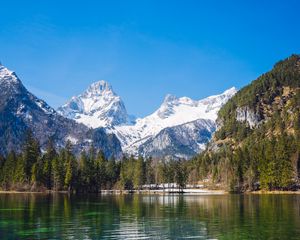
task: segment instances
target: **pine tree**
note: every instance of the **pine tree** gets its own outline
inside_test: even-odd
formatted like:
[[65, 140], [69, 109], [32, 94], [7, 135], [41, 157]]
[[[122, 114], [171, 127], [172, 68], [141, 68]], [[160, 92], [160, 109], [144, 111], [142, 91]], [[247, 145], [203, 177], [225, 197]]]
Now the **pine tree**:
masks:
[[144, 174], [146, 174], [145, 179], [146, 184], [153, 184], [155, 181], [154, 170], [152, 165], [153, 163], [153, 161], [151, 157], [147, 158], [146, 161], [145, 165], [146, 171], [145, 169], [146, 173]]
[[65, 165], [66, 169], [66, 173], [64, 181], [65, 190], [66, 188], [68, 191], [72, 191], [74, 189], [75, 185], [75, 181], [77, 173], [77, 164], [75, 156], [72, 153], [72, 146], [70, 141], [67, 141], [65, 149], [66, 155], [66, 160]]
[[265, 152], [263, 156], [260, 160], [259, 166], [260, 174], [260, 180], [261, 188], [264, 189], [270, 190], [274, 189], [275, 186], [276, 188], [276, 157], [274, 153], [275, 140], [273, 136], [271, 140], [267, 140], [263, 143], [261, 144], [264, 144]]
[[1, 173], [1, 178], [2, 188], [6, 190], [8, 190], [9, 189], [11, 184], [14, 183], [14, 177], [16, 169], [17, 157], [14, 151], [13, 151], [9, 153], [6, 160], [3, 164], [2, 170]]
[[57, 156], [53, 159], [51, 164], [52, 174], [52, 182], [54, 190], [60, 190], [62, 189], [64, 185], [65, 171], [66, 154], [64, 149], [62, 149]]
[[48, 189], [51, 189], [53, 185], [52, 178], [53, 172], [52, 168], [53, 164], [52, 163], [58, 156], [54, 146], [54, 142], [52, 138], [49, 138], [47, 145], [46, 152], [44, 156], [44, 159], [42, 169], [43, 177], [43, 181], [45, 185]]
[[134, 172], [133, 180], [134, 188], [137, 189], [141, 189], [142, 185], [144, 184], [145, 174], [145, 169], [144, 160], [141, 156], [135, 161]]
[[110, 189], [112, 188], [117, 181], [120, 173], [119, 172], [119, 166], [116, 162], [114, 157], [112, 157], [108, 162], [107, 160], [106, 170], [108, 185], [107, 187]]
[[177, 183], [179, 191], [181, 191], [185, 188], [187, 181], [187, 170], [185, 165], [183, 161], [184, 160], [177, 160], [179, 161], [174, 161], [174, 165], [173, 163], [174, 168], [175, 178], [175, 182]]
[[103, 152], [101, 151], [98, 152], [94, 165], [95, 164], [94, 168], [95, 170], [95, 175], [96, 191], [101, 191], [102, 186], [105, 186], [107, 176], [106, 171], [106, 159]]
[[25, 142], [23, 155], [24, 167], [25, 177], [28, 182], [30, 181], [32, 174], [32, 169], [33, 165], [37, 162], [40, 156], [40, 149], [38, 141], [34, 138], [32, 132], [28, 130]]
[[293, 180], [293, 175], [294, 177], [293, 170], [291, 160], [290, 144], [292, 143], [291, 141], [286, 134], [283, 134], [279, 139], [277, 142], [276, 146], [276, 150], [277, 168], [276, 177], [277, 175], [277, 185], [279, 188], [286, 189], [292, 184]]
[[23, 155], [18, 155], [17, 158], [14, 174], [13, 181], [15, 183], [23, 184], [26, 180], [25, 169], [25, 165], [23, 157]]

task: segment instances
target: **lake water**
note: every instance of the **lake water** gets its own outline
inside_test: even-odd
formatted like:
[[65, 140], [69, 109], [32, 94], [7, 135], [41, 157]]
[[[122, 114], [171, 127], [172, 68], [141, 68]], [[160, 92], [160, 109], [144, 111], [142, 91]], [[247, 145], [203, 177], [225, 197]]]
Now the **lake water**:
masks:
[[0, 194], [0, 239], [300, 239], [300, 195], [231, 195], [209, 196], [184, 196], [176, 195], [172, 196], [152, 195], [99, 196], [90, 195], [86, 196], [70, 196], [63, 194]]

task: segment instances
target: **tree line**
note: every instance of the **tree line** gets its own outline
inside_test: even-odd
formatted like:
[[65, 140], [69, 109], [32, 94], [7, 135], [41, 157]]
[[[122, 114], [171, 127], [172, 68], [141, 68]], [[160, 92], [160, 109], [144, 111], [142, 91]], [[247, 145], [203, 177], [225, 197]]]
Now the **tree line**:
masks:
[[[246, 126], [242, 128], [238, 125], [231, 126], [235, 135], [233, 139], [237, 143], [242, 139], [242, 144], [223, 144], [217, 151], [207, 150], [189, 160], [171, 160], [146, 158], [140, 157], [136, 158], [132, 156], [128, 157], [124, 156], [121, 160], [107, 159], [102, 151], [92, 147], [86, 151], [81, 152], [80, 156], [75, 156], [72, 151], [72, 144], [68, 141], [65, 146], [58, 151], [53, 140], [49, 139], [47, 147], [42, 151], [38, 142], [29, 130], [22, 152], [17, 153], [12, 151], [6, 156], [0, 156], [0, 189], [5, 190], [38, 191], [46, 190], [78, 192], [99, 192], [104, 189], [137, 190], [145, 188], [145, 184], [148, 188], [165, 183], [176, 183], [181, 190], [188, 184], [197, 185], [200, 181], [205, 182], [206, 186], [213, 188], [219, 187], [231, 191], [240, 191], [264, 189], [269, 190], [289, 190], [299, 188], [300, 170], [300, 113], [298, 108], [292, 114], [285, 111], [274, 113], [270, 120], [260, 125], [254, 130]], [[298, 106], [299, 100], [289, 103], [294, 107]], [[214, 134], [218, 137], [219, 131]]]
[[299, 141], [295, 137], [284, 134], [279, 137], [270, 136], [270, 138], [263, 137], [261, 131], [258, 135], [249, 137], [242, 145], [233, 150], [231, 145], [223, 145], [220, 150], [216, 152], [205, 152], [196, 157], [200, 171], [200, 178], [210, 178], [212, 182], [218, 183], [222, 183], [224, 187], [230, 191], [239, 192], [243, 192], [247, 190], [294, 190], [299, 189], [300, 169], [300, 146]]
[[72, 151], [72, 145], [69, 140], [64, 147], [57, 151], [53, 140], [49, 139], [46, 149], [42, 152], [38, 142], [34, 137], [31, 131], [28, 131], [22, 152], [18, 153], [12, 151], [5, 157], [0, 155], [0, 186], [2, 190], [39, 191], [51, 190], [56, 191], [85, 192], [99, 192], [105, 189], [124, 189], [128, 190], [141, 189], [143, 185], [154, 185], [168, 182], [176, 183], [181, 189], [185, 187], [188, 179], [186, 165], [183, 160], [170, 161], [158, 160], [154, 160], [150, 158], [145, 159], [141, 157], [136, 158], [132, 156], [128, 157], [124, 156], [121, 160], [107, 159], [101, 150], [97, 150], [93, 146], [87, 151], [82, 151], [80, 156], [75, 156]]

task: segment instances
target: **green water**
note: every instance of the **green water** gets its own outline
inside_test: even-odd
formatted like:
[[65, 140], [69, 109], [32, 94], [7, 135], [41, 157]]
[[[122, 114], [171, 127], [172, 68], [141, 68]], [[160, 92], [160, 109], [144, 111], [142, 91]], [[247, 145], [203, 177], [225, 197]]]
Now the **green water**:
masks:
[[0, 239], [300, 239], [300, 195], [233, 195], [211, 196], [164, 196], [154, 195], [96, 196], [92, 195], [84, 196], [70, 196], [62, 194], [47, 195], [43, 194], [0, 194]]

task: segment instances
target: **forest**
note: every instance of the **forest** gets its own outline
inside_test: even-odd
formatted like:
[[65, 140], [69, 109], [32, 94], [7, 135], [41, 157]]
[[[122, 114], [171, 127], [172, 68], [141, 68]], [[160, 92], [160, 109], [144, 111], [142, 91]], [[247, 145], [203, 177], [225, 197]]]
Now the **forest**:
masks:
[[83, 151], [78, 158], [72, 152], [72, 145], [70, 141], [67, 142], [66, 146], [59, 151], [56, 151], [53, 140], [49, 139], [46, 150], [42, 153], [38, 142], [33, 136], [32, 132], [29, 131], [21, 153], [10, 152], [6, 158], [0, 156], [0, 184], [2, 190], [33, 191], [42, 191], [51, 190], [55, 191], [84, 192], [101, 192], [101, 190], [115, 189], [126, 190], [141, 189], [144, 184], [177, 183], [180, 189], [184, 188], [188, 180], [187, 168], [186, 164], [183, 160], [169, 161], [160, 161], [149, 158], [145, 159], [142, 157], [134, 158], [133, 156], [127, 157], [124, 156], [121, 160], [110, 159], [106, 159], [103, 153], [91, 147], [87, 152]]
[[[264, 74], [247, 86], [242, 89], [222, 107], [218, 114], [218, 122], [219, 126], [208, 149], [199, 155], [197, 159], [200, 165], [200, 173], [201, 177], [210, 177], [213, 182], [221, 182], [231, 191], [237, 191], [256, 190], [260, 189], [267, 190], [288, 190], [299, 189], [300, 163], [300, 55], [291, 55], [290, 57], [277, 63], [272, 70]], [[237, 112], [243, 112], [243, 119], [237, 119]]]
[[186, 184], [195, 185], [206, 181], [206, 187], [212, 189], [221, 188], [233, 192], [243, 192], [249, 190], [295, 190], [299, 188], [298, 182], [300, 170], [299, 152], [300, 148], [299, 139], [299, 130], [297, 139], [283, 133], [279, 138], [274, 136], [269, 139], [264, 138], [266, 129], [262, 126], [255, 136], [247, 139], [243, 146], [233, 151], [227, 146], [223, 147], [220, 151], [213, 153], [204, 152], [189, 160], [168, 160], [137, 157], [124, 157], [120, 160], [106, 159], [103, 153], [92, 147], [88, 152], [83, 151], [78, 158], [72, 152], [72, 145], [69, 141], [60, 151], [56, 151], [52, 140], [50, 138], [46, 150], [42, 153], [38, 143], [29, 131], [22, 153], [10, 152], [6, 158], [0, 156], [0, 186], [2, 190], [32, 191], [43, 191], [47, 190], [77, 192], [99, 192], [110, 189], [121, 190], [141, 190], [146, 185], [152, 185], [166, 183], [177, 183], [180, 189], [186, 188]]

